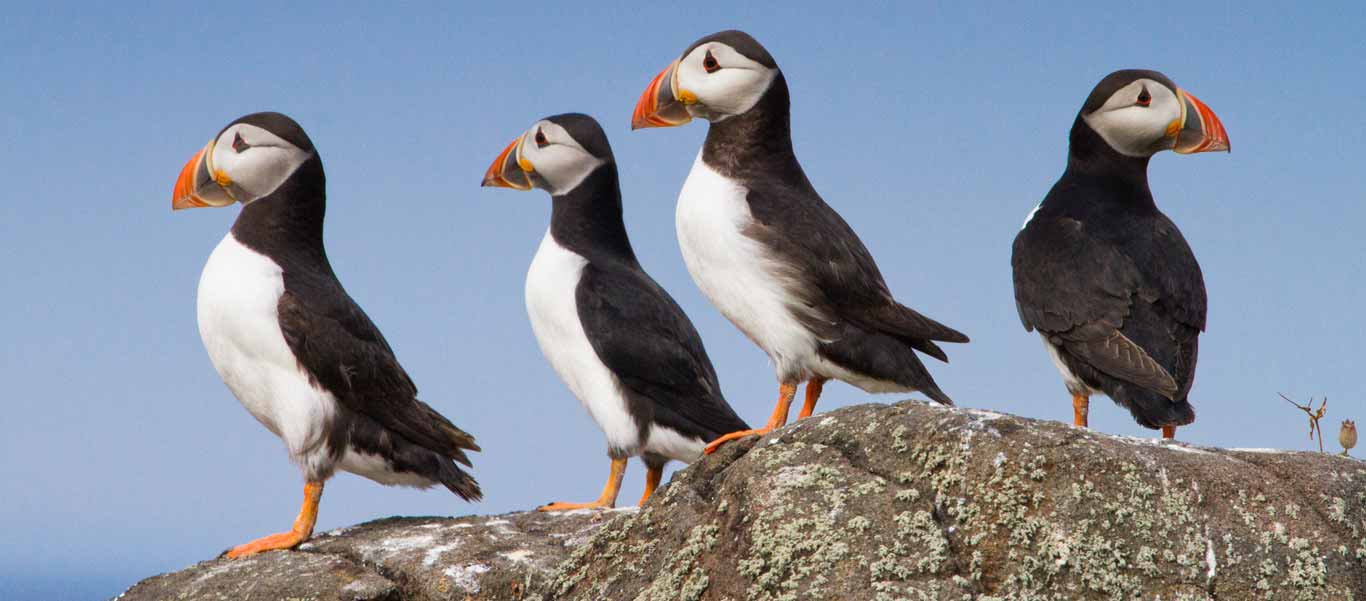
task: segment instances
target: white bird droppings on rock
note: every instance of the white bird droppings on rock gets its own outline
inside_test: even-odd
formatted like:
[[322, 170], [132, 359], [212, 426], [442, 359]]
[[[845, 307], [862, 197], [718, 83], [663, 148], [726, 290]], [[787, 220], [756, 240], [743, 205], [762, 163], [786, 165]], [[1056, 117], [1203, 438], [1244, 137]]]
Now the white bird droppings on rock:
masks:
[[364, 545], [358, 547], [362, 560], [370, 562], [379, 563], [389, 558], [406, 552], [429, 547], [434, 543], [435, 539], [432, 535], [417, 535], [413, 536], [399, 537], [388, 539], [376, 544]]
[[491, 570], [490, 566], [476, 563], [463, 566], [453, 566], [445, 570], [443, 574], [451, 579], [456, 585], [462, 587], [468, 594], [475, 594], [479, 593], [481, 588], [479, 583], [478, 576]]
[[526, 563], [534, 554], [531, 550], [525, 549], [519, 549], [514, 551], [500, 553], [500, 556], [510, 561], [518, 563]]
[[431, 567], [435, 565], [442, 555], [448, 551], [454, 550], [459, 548], [463, 545], [456, 543], [441, 545], [431, 548], [424, 554], [423, 565], [427, 567]]

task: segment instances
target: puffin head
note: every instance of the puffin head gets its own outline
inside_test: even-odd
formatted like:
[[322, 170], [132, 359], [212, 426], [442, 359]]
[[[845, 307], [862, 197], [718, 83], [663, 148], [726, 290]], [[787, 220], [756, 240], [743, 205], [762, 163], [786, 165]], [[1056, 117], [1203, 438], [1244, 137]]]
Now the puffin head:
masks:
[[245, 205], [273, 193], [316, 153], [312, 142], [300, 126], [288, 116], [272, 112], [261, 112], [243, 116], [225, 127], [184, 166], [174, 186], [172, 210], [206, 207], [223, 207], [238, 201]]
[[604, 131], [595, 118], [575, 112], [547, 117], [538, 121], [504, 148], [485, 173], [481, 185], [485, 187], [501, 187], [525, 190], [540, 188], [556, 196], [574, 189], [597, 169], [614, 164], [613, 154]]
[[771, 87], [779, 73], [776, 63], [767, 50], [749, 34], [734, 29], [707, 36], [696, 41], [652, 80], [643, 93], [633, 113], [632, 129], [683, 125], [695, 117], [715, 122], [750, 111]]
[[1160, 151], [1169, 150], [1184, 154], [1213, 151], [1226, 151], [1230, 150], [1229, 139], [1221, 122], [1209, 107], [1161, 73], [1148, 70], [1120, 70], [1108, 75], [1096, 85], [1080, 111], [1078, 127], [1083, 123], [1101, 137], [1107, 145], [1118, 153], [1129, 157], [1146, 158]]

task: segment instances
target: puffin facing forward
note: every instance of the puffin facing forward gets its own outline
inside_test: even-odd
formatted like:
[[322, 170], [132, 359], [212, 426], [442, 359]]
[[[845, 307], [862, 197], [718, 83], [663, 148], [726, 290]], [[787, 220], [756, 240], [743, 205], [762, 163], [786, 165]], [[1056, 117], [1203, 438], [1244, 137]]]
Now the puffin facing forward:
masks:
[[636, 259], [625, 230], [616, 164], [607, 139], [596, 119], [580, 114], [562, 114], [542, 119], [507, 146], [488, 169], [481, 185], [526, 190], [539, 187], [552, 194], [552, 220], [526, 277], [526, 304], [533, 330], [545, 357], [607, 435], [611, 472], [600, 498], [590, 503], [552, 503], [538, 509], [547, 511], [614, 506], [629, 456], [642, 456], [648, 469], [642, 505], [658, 485], [664, 465], [670, 458], [689, 463], [699, 457], [707, 442], [729, 432], [748, 428], [723, 398], [714, 368], [693, 325], [668, 293], [646, 273]]
[[382, 334], [344, 290], [332, 270], [323, 245], [325, 179], [321, 159], [307, 135], [290, 117], [277, 113], [256, 113], [234, 120], [186, 164], [174, 187], [173, 209], [244, 205], [235, 224], [209, 257], [198, 287], [198, 320], [200, 333], [213, 365], [234, 395], [257, 420], [282, 439], [306, 480], [302, 508], [291, 530], [243, 544], [225, 552], [230, 559], [298, 545], [311, 536], [324, 483], [338, 468], [384, 484], [426, 488], [439, 483], [467, 501], [481, 499], [477, 482], [456, 464], [470, 465], [465, 450], [479, 451], [473, 438], [416, 397], [417, 389], [398, 362]]
[[1029, 217], [1013, 243], [1012, 265], [1015, 295], [1021, 319], [1027, 331], [1038, 331], [1073, 397], [1074, 425], [1087, 426], [1090, 395], [1101, 392], [1128, 409], [1140, 426], [1162, 430], [1164, 438], [1174, 438], [1176, 427], [1194, 422], [1195, 413], [1187, 398], [1194, 380], [1199, 336], [1206, 326], [1207, 297], [1201, 270], [1187, 242], [1173, 222], [1157, 208], [1148, 185], [1147, 168], [1151, 156], [1166, 149], [1182, 154], [1229, 150], [1229, 141], [1222, 123], [1207, 106], [1159, 72], [1125, 69], [1106, 76], [1092, 91], [1071, 128], [1068, 163], [1064, 174]]
[[679, 241], [688, 270], [705, 295], [735, 325], [769, 355], [774, 364], [781, 389], [775, 410], [764, 428], [729, 434], [710, 443], [707, 453], [732, 439], [751, 434], [763, 434], [784, 425], [798, 384], [807, 381], [805, 402], [798, 419], [811, 415], [826, 380], [839, 379], [870, 392], [921, 392], [941, 404], [952, 405], [915, 353], [919, 351], [945, 362], [948, 358], [934, 341], [967, 342], [968, 337], [897, 302], [869, 252], [848, 224], [816, 193], [795, 157], [790, 132], [790, 97], [783, 73], [767, 50], [747, 33], [726, 30], [697, 40], [649, 84], [634, 110], [632, 128], [679, 126], [698, 116], [711, 122], [706, 140], [679, 195], [676, 220]]

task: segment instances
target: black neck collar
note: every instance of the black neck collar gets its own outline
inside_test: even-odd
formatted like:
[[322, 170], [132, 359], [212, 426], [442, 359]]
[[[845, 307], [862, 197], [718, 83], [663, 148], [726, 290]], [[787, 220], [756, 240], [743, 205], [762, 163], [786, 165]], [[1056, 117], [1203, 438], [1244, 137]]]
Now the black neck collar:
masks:
[[744, 180], [757, 173], [778, 171], [794, 168], [800, 169], [796, 160], [791, 138], [790, 115], [790, 95], [783, 75], [780, 70], [775, 76], [769, 88], [749, 111], [710, 124], [703, 150], [702, 159], [713, 169], [731, 178]]
[[1124, 155], [1114, 149], [1079, 115], [1071, 128], [1068, 164], [1064, 177], [1068, 176], [1108, 181], [1117, 184], [1122, 188], [1133, 190], [1138, 199], [1151, 203], [1152, 199], [1148, 184], [1147, 171], [1150, 157], [1132, 157]]
[[294, 173], [271, 194], [251, 202], [244, 207], [232, 228], [232, 235], [242, 244], [273, 259], [284, 268], [304, 264], [321, 265], [330, 270], [323, 244], [323, 226], [326, 208], [325, 191], [325, 177], [320, 159], [316, 154], [300, 165]]
[[637, 260], [629, 241], [622, 217], [623, 209], [616, 166], [611, 161], [599, 166], [572, 190], [552, 197], [552, 211], [550, 231], [557, 243], [591, 261], [623, 260], [636, 265]]

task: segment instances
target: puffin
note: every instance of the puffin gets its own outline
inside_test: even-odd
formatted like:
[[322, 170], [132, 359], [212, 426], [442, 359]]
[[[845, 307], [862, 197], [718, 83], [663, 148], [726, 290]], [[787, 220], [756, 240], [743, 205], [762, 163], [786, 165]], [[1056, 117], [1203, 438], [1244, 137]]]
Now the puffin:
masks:
[[1189, 398], [1197, 364], [1199, 336], [1206, 326], [1207, 296], [1201, 268], [1181, 231], [1157, 206], [1148, 184], [1148, 166], [1152, 155], [1169, 149], [1181, 154], [1230, 150], [1229, 139], [1222, 122], [1208, 106], [1158, 71], [1121, 69], [1106, 76], [1092, 90], [1072, 124], [1066, 171], [1028, 217], [1013, 242], [1011, 263], [1016, 304], [1025, 330], [1037, 332], [1072, 397], [1075, 426], [1087, 427], [1090, 396], [1101, 392], [1129, 411], [1140, 426], [1161, 431], [1164, 439], [1174, 438], [1176, 429], [1196, 420]]
[[197, 312], [200, 335], [214, 368], [247, 411], [281, 440], [305, 479], [303, 505], [290, 530], [245, 543], [224, 552], [231, 559], [296, 546], [311, 537], [325, 481], [340, 469], [384, 484], [426, 488], [439, 484], [469, 502], [482, 498], [479, 484], [459, 465], [471, 466], [466, 451], [479, 451], [474, 439], [417, 397], [417, 388], [374, 323], [344, 289], [332, 269], [324, 247], [325, 177], [321, 158], [307, 134], [293, 119], [278, 112], [248, 114], [228, 124], [184, 166], [174, 186], [172, 210], [243, 205], [235, 223], [207, 260], [198, 285]]
[[723, 397], [715, 370], [693, 325], [674, 299], [643, 270], [633, 250], [625, 228], [617, 168], [606, 135], [595, 118], [571, 112], [540, 119], [501, 151], [486, 172], [481, 186], [528, 190], [539, 187], [552, 197], [551, 221], [527, 274], [524, 299], [533, 331], [545, 358], [606, 435], [611, 470], [599, 499], [585, 503], [554, 502], [537, 508], [542, 511], [614, 507], [629, 456], [640, 456], [648, 470], [640, 505], [646, 502], [659, 484], [665, 464], [671, 459], [688, 463], [698, 458], [707, 442], [729, 432], [749, 429]]
[[805, 399], [798, 420], [811, 415], [827, 380], [841, 380], [870, 393], [920, 392], [942, 405], [953, 405], [915, 353], [920, 352], [947, 363], [947, 356], [935, 342], [967, 343], [969, 337], [900, 303], [891, 293], [871, 254], [850, 226], [814, 189], [795, 156], [790, 131], [790, 98], [785, 78], [771, 54], [749, 34], [732, 30], [703, 37], [692, 44], [648, 84], [633, 112], [632, 129], [679, 126], [699, 117], [711, 122], [705, 141], [679, 194], [676, 213], [677, 236], [689, 273], [714, 306], [772, 359], [779, 385], [779, 399], [765, 427], [723, 435], [707, 446], [708, 454], [731, 439], [763, 434], [784, 425], [799, 383], [806, 382]]

